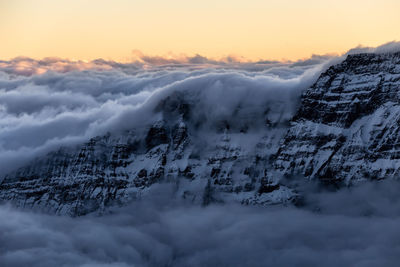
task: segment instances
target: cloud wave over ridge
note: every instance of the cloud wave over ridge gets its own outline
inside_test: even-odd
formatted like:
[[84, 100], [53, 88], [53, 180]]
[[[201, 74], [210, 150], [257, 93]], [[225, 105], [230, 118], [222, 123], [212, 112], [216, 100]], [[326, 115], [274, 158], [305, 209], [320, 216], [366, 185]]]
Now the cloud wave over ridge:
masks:
[[311, 60], [292, 63], [270, 62], [238, 64], [225, 62], [211, 65], [202, 63], [194, 64], [155, 65], [151, 68], [144, 67], [142, 63], [123, 64], [98, 60], [88, 63], [54, 59], [37, 60], [22, 58], [0, 62], [0, 176], [24, 164], [33, 158], [44, 154], [61, 146], [67, 146], [82, 143], [92, 137], [110, 132], [126, 129], [139, 128], [161, 118], [155, 110], [160, 101], [177, 93], [183, 95], [196, 109], [203, 118], [214, 120], [232, 117], [235, 110], [245, 107], [250, 114], [260, 114], [266, 106], [275, 109], [288, 119], [294, 114], [302, 90], [311, 85], [331, 58], [314, 56]]

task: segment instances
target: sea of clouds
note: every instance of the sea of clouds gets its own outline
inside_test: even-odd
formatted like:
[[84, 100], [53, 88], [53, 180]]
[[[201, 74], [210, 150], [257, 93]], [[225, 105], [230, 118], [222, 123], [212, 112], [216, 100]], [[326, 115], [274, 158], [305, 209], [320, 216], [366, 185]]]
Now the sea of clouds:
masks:
[[[378, 183], [333, 193], [306, 187], [307, 197], [302, 208], [280, 207], [263, 208], [236, 206], [210, 206], [205, 208], [186, 206], [172, 198], [166, 185], [161, 185], [158, 194], [102, 217], [65, 218], [15, 210], [9, 206], [0, 206], [0, 262], [0, 266], [338, 266], [397, 266], [400, 261], [400, 232], [396, 229], [400, 218], [399, 192], [400, 186], [396, 183]], [[341, 62], [346, 56], [316, 56], [296, 62], [261, 61], [240, 63], [235, 57], [217, 61], [200, 56], [169, 59], [142, 55], [138, 61], [125, 64], [102, 60], [87, 62], [50, 58], [39, 60], [20, 58], [0, 62], [0, 177], [33, 159], [59, 147], [80, 144], [92, 137], [110, 132], [141, 127], [161, 118], [156, 108], [161, 100], [178, 93], [191, 100], [201, 119], [207, 121], [235, 117], [239, 107], [249, 107], [251, 115], [261, 112], [265, 106], [282, 111], [288, 120], [296, 111], [302, 91], [313, 83], [323, 71], [333, 64]], [[400, 44], [393, 42], [377, 48], [355, 48], [348, 53], [371, 52], [385, 53], [400, 50]]]
[[305, 200], [306, 204], [301, 208], [276, 206], [268, 208], [263, 208], [233, 205], [213, 205], [205, 207], [184, 205], [172, 196], [166, 185], [161, 185], [157, 194], [102, 217], [89, 216], [77, 218], [51, 216], [25, 211], [17, 211], [7, 206], [0, 206], [0, 266], [30, 266], [35, 267], [72, 266], [272, 266], [302, 266], [306, 267], [321, 266], [397, 266], [400, 261], [400, 233], [397, 228], [400, 217], [400, 183], [385, 182], [368, 184], [335, 192], [321, 191], [316, 188], [307, 188], [309, 194]]

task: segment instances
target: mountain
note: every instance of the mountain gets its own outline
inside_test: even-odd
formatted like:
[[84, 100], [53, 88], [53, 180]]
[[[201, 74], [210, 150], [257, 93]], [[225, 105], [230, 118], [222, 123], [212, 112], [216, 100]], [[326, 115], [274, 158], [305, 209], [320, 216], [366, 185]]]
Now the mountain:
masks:
[[400, 143], [398, 131], [400, 116], [400, 53], [386, 54], [365, 54], [349, 55], [346, 60], [322, 73], [314, 85], [303, 92], [297, 113], [288, 115], [286, 102], [267, 103], [257, 107], [238, 105], [230, 110], [225, 117], [207, 117], [205, 108], [200, 105], [201, 87], [192, 94], [185, 94], [179, 91], [168, 94], [155, 107], [153, 112], [159, 114], [158, 119], [141, 128], [113, 132], [103, 136], [96, 137], [78, 147], [63, 147], [5, 176], [0, 186], [0, 200], [11, 202], [20, 207], [36, 208], [52, 213], [76, 216], [94, 212], [104, 212], [108, 206], [120, 205], [156, 192], [157, 185], [165, 183], [173, 186], [176, 196], [184, 201], [205, 205], [211, 202], [236, 202], [253, 205], [267, 205], [295, 201], [299, 195], [295, 188], [284, 183], [282, 178], [303, 179], [316, 179], [335, 184], [352, 184], [363, 180], [393, 178], [397, 176], [400, 168]]
[[363, 54], [351, 55], [342, 63], [330, 68], [320, 76], [317, 82], [302, 94], [301, 107], [293, 120], [292, 125], [279, 148], [274, 165], [277, 170], [284, 175], [295, 174], [300, 174], [310, 179], [317, 178], [330, 183], [342, 183], [349, 184], [371, 179], [381, 179], [398, 177], [400, 169], [400, 104], [400, 53], [393, 54]]
[[152, 193], [156, 184], [165, 183], [172, 184], [177, 196], [189, 202], [205, 205], [211, 202], [222, 202], [235, 201], [246, 204], [257, 203], [262, 204], [281, 203], [289, 200], [295, 196], [292, 190], [266, 178], [268, 169], [272, 168], [271, 156], [277, 152], [279, 142], [287, 131], [290, 117], [286, 116], [285, 103], [274, 103], [272, 110], [270, 105], [263, 106], [259, 115], [260, 107], [242, 107], [227, 117], [216, 118], [213, 114], [209, 119], [199, 111], [197, 93], [190, 95], [180, 92], [174, 92], [161, 100], [155, 107], [154, 113], [159, 115], [159, 119], [143, 128], [116, 132], [93, 138], [89, 142], [77, 147], [62, 148], [38, 159], [10, 174], [6, 175], [0, 186], [0, 199], [13, 202], [17, 206], [38, 209], [52, 213], [76, 216], [95, 211], [102, 213], [108, 206], [121, 205]]

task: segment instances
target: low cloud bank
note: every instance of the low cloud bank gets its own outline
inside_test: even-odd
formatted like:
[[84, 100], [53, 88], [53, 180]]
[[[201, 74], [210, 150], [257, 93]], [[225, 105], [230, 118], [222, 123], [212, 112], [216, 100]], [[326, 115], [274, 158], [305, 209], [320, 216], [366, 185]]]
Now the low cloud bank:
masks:
[[157, 196], [149, 197], [103, 217], [66, 218], [13, 210], [6, 206], [0, 206], [0, 216], [5, 219], [0, 221], [0, 266], [203, 266], [381, 266], [397, 266], [400, 260], [400, 233], [397, 228], [400, 217], [399, 184], [394, 182], [384, 183], [368, 184], [334, 193], [317, 191], [310, 192], [310, 202], [301, 208], [283, 207], [258, 208], [231, 205], [227, 206], [210, 206], [205, 208], [182, 205], [181, 202], [171, 200], [170, 190], [161, 187]]

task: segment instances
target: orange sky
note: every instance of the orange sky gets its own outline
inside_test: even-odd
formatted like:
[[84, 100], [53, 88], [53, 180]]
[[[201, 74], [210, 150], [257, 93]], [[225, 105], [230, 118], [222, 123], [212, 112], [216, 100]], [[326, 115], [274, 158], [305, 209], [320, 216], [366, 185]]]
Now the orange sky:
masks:
[[312, 54], [341, 53], [358, 45], [375, 46], [391, 41], [400, 40], [400, 0], [229, 0], [205, 0], [199, 1], [175, 0], [0, 0], [0, 59], [7, 59], [19, 56], [38, 58], [53, 56], [74, 59], [87, 59], [102, 58], [123, 61], [131, 61], [135, 49], [150, 55], [167, 55], [168, 53], [192, 55], [196, 53], [209, 57], [218, 58], [229, 55], [240, 55], [251, 60], [266, 59], [288, 59], [292, 60], [308, 57]]

